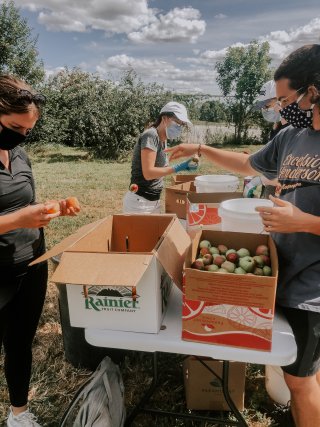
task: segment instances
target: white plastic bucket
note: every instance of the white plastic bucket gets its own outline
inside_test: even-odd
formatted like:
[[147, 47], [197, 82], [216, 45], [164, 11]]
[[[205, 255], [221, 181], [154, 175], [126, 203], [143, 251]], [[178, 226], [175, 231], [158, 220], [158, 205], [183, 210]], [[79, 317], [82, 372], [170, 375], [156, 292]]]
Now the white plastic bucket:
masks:
[[267, 206], [272, 207], [273, 203], [269, 200], [265, 199], [247, 198], [241, 198], [237, 199], [232, 199], [221, 202], [220, 206], [218, 209], [218, 213], [221, 218], [221, 227], [222, 231], [231, 231], [253, 233], [263, 233], [263, 227], [262, 220], [259, 213], [254, 210], [258, 206]]
[[197, 193], [211, 193], [232, 192], [236, 191], [239, 185], [239, 181], [238, 177], [231, 175], [204, 175], [195, 177], [194, 185], [195, 185]]
[[268, 393], [271, 398], [276, 402], [282, 405], [287, 405], [290, 398], [290, 392], [285, 382], [282, 369], [278, 366], [265, 365], [265, 386]]

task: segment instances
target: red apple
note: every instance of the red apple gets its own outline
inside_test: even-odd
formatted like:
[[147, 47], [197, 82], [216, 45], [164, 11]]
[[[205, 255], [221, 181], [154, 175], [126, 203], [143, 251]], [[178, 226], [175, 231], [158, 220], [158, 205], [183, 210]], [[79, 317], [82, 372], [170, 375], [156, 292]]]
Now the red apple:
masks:
[[204, 265], [207, 265], [212, 264], [213, 260], [213, 258], [211, 254], [205, 254], [202, 258]]
[[222, 253], [223, 255], [226, 254], [227, 250], [228, 252], [228, 249], [225, 245], [221, 244], [217, 246], [218, 249], [221, 255]]
[[235, 264], [236, 264], [239, 258], [239, 256], [236, 252], [234, 253], [232, 252], [226, 255], [227, 262], [228, 261], [229, 261]]
[[216, 255], [218, 256], [215, 256], [213, 260], [213, 264], [218, 265], [220, 267], [223, 262], [225, 261], [225, 257], [220, 255]]
[[191, 268], [192, 268], [200, 270], [204, 270], [204, 264], [202, 259], [197, 259], [191, 264]]
[[267, 255], [268, 257], [269, 253], [269, 250], [267, 246], [265, 245], [260, 245], [256, 248], [255, 255]]
[[200, 256], [202, 256], [202, 257], [207, 254], [210, 254], [209, 248], [205, 247], [202, 247], [199, 252]]
[[138, 190], [138, 185], [133, 183], [134, 184], [131, 184], [129, 189], [130, 189], [131, 192], [136, 193]]

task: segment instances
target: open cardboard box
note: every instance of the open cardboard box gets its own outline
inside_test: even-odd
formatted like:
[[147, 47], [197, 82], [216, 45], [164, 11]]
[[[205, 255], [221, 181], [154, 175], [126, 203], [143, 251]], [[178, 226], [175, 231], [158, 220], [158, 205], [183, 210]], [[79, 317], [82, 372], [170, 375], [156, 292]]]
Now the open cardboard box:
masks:
[[[187, 408], [191, 410], [216, 410], [229, 411], [230, 409], [224, 397], [221, 384], [214, 374], [208, 370], [207, 366], [222, 378], [223, 361], [217, 360], [213, 360], [209, 358], [198, 358], [191, 356], [184, 360], [183, 365], [185, 391]], [[231, 361], [229, 364], [229, 376], [228, 387], [229, 393], [235, 405], [239, 411], [244, 411], [245, 380], [246, 364], [244, 363]], [[201, 361], [207, 365], [204, 366]]]
[[190, 245], [190, 239], [175, 215], [113, 215], [85, 226], [58, 244], [32, 263], [36, 263], [45, 260], [62, 253], [60, 262], [52, 276], [51, 280], [56, 283], [66, 284], [71, 326], [158, 333], [164, 315], [173, 282], [181, 288], [183, 265], [186, 253]]
[[[258, 350], [271, 351], [272, 343], [272, 330], [278, 273], [278, 262], [275, 244], [269, 235], [204, 230], [197, 233], [188, 252], [185, 264], [185, 273], [183, 295], [182, 338], [186, 340], [254, 349]], [[204, 239], [209, 241], [215, 246], [222, 244], [234, 249], [247, 248], [252, 254], [258, 245], [264, 244], [269, 246], [271, 260], [272, 276], [242, 275], [203, 271], [191, 268], [191, 264], [197, 257], [199, 242]]]
[[165, 213], [172, 213], [176, 214], [178, 218], [186, 220], [187, 214], [187, 194], [190, 192], [196, 192], [196, 188], [193, 181], [188, 182], [184, 182], [170, 186], [165, 188]]
[[193, 180], [197, 177], [201, 175], [198, 174], [175, 174], [177, 175], [172, 175], [172, 184], [174, 185], [186, 182], [195, 181]]

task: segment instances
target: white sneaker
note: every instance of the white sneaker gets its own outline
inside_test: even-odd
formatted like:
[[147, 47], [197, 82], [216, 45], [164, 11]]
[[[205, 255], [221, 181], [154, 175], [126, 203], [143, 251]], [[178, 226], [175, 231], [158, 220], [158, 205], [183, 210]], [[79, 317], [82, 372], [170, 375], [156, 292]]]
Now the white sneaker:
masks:
[[33, 414], [27, 410], [15, 416], [10, 407], [10, 412], [7, 421], [7, 427], [42, 427], [36, 421], [38, 420], [37, 419], [34, 414]]

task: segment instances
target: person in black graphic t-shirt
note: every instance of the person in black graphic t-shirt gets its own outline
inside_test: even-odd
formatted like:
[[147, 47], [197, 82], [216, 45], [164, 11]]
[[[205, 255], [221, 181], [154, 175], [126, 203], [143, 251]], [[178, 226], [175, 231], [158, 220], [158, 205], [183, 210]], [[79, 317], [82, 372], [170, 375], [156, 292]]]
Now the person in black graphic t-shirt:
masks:
[[[270, 197], [275, 207], [256, 207], [260, 214], [266, 231], [271, 233], [277, 247], [279, 259], [279, 275], [276, 299], [292, 328], [297, 345], [297, 360], [291, 365], [283, 367], [284, 377], [291, 394], [291, 408], [296, 427], [320, 427], [320, 249], [320, 71], [320, 44], [304, 45], [292, 53], [283, 61], [275, 72], [276, 94], [280, 114], [290, 125], [282, 130], [262, 149], [248, 157], [246, 154], [226, 151], [204, 146], [201, 151], [210, 160], [225, 169], [247, 175], [253, 175], [258, 172], [269, 178], [277, 178], [279, 182], [279, 197]], [[197, 151], [197, 144], [182, 144], [167, 150], [171, 155], [171, 159], [190, 156]]]
[[30, 267], [29, 263], [45, 252], [45, 246], [43, 228], [54, 218], [61, 215], [75, 215], [76, 209], [67, 209], [65, 200], [61, 200], [56, 213], [47, 213], [57, 207], [54, 203], [36, 204], [34, 182], [30, 162], [24, 149], [20, 147], [38, 120], [45, 97], [34, 92], [25, 82], [8, 75], [0, 75], [0, 278], [0, 344], [4, 349], [4, 366], [11, 405], [7, 422], [8, 427], [35, 427], [39, 426], [34, 415], [28, 409], [28, 394], [32, 361], [32, 343], [41, 313], [45, 297], [48, 273], [46, 262]]

